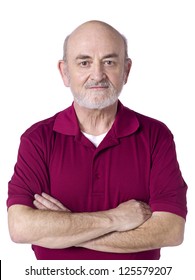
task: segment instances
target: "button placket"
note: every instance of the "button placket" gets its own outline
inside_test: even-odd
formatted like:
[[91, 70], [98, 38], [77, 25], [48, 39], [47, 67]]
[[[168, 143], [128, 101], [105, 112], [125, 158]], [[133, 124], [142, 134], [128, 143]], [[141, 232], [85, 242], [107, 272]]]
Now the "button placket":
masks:
[[106, 179], [105, 179], [107, 167], [106, 169], [105, 165], [105, 157], [109, 156], [108, 155], [108, 150], [114, 146], [118, 145], [119, 143], [118, 139], [117, 139], [110, 137], [107, 138], [107, 135], [106, 137], [100, 145], [95, 151], [92, 162], [91, 175], [92, 190], [92, 194], [99, 195], [104, 195], [106, 190], [105, 191], [106, 185]]
[[104, 173], [103, 166], [102, 167], [103, 156], [101, 155], [96, 154], [96, 156], [94, 156], [92, 168], [92, 193], [97, 194], [104, 194], [105, 190], [105, 185], [103, 173]]

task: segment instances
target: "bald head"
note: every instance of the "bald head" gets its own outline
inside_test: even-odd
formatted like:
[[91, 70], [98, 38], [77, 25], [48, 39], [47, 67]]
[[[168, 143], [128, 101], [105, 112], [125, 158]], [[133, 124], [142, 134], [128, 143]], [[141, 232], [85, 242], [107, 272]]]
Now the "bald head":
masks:
[[123, 35], [110, 25], [104, 22], [95, 20], [93, 20], [84, 23], [77, 27], [71, 34], [67, 36], [64, 42], [63, 53], [63, 59], [66, 63], [67, 60], [69, 51], [76, 45], [74, 44], [82, 44], [83, 41], [87, 42], [86, 43], [90, 42], [95, 39], [95, 41], [109, 39], [114, 40], [118, 43], [120, 43], [124, 52], [124, 59], [128, 58], [128, 52], [127, 41], [125, 37]]
[[131, 61], [128, 57], [127, 52], [127, 46], [126, 39], [115, 29], [106, 23], [98, 21], [89, 21], [76, 28], [66, 39], [64, 45], [64, 60], [59, 62], [59, 69], [64, 82], [65, 86], [70, 87], [75, 102], [78, 106], [90, 109], [102, 109], [110, 106], [116, 103], [124, 85], [127, 82], [131, 66]]

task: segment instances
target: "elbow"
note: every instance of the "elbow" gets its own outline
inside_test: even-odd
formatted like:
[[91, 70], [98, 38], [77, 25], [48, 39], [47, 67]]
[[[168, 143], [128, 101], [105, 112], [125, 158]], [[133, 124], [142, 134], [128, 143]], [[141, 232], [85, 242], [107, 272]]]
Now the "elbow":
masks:
[[177, 235], [179, 236], [174, 236], [172, 239], [171, 237], [167, 243], [169, 243], [165, 246], [178, 246], [182, 244], [184, 239], [185, 238], [181, 235]]
[[184, 231], [179, 231], [175, 234], [174, 235], [171, 239], [171, 245], [174, 246], [178, 246], [182, 244], [184, 240]]
[[27, 228], [24, 223], [25, 222], [25, 218], [24, 220], [23, 217], [20, 212], [17, 211], [17, 209], [10, 207], [12, 208], [8, 209], [8, 227], [11, 240], [15, 243], [28, 243], [27, 239], [26, 239], [28, 235], [26, 234], [26, 230]]
[[182, 244], [184, 239], [185, 221], [185, 219], [175, 214], [167, 212], [155, 212], [152, 217], [155, 222], [155, 223], [158, 228], [159, 235], [159, 239], [155, 239], [159, 241], [156, 242], [161, 246], [159, 247], [165, 247], [178, 246]]
[[12, 242], [17, 243], [25, 243], [23, 242], [22, 242], [22, 238], [21, 237], [17, 232], [17, 231], [10, 229], [9, 230], [10, 237], [12, 241]]
[[13, 242], [16, 243], [26, 243], [22, 233], [22, 232], [19, 222], [17, 225], [15, 221], [9, 221], [8, 225], [10, 237]]
[[168, 246], [178, 246], [182, 244], [184, 240], [184, 235], [185, 223], [184, 219], [183, 221], [181, 220], [180, 222], [172, 226], [172, 228], [170, 232]]

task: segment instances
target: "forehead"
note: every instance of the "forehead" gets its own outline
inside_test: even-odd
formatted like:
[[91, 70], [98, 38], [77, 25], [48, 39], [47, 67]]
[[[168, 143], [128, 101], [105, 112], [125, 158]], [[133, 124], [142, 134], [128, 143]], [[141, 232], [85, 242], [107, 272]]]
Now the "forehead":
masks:
[[118, 56], [124, 56], [125, 48], [123, 39], [119, 32], [109, 26], [95, 23], [81, 26], [72, 33], [69, 38], [67, 48], [67, 57], [74, 57], [79, 54], [92, 55], [90, 56], [96, 55], [103, 56], [112, 53], [118, 54]]

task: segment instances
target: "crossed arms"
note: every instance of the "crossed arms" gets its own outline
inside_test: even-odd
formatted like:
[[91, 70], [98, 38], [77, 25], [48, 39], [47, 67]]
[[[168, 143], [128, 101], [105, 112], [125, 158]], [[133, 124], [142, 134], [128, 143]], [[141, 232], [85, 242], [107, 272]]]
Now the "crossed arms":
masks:
[[82, 247], [99, 251], [121, 253], [136, 252], [154, 249], [169, 246], [175, 246], [181, 244], [183, 240], [185, 221], [182, 217], [168, 212], [156, 212], [152, 213], [148, 205], [140, 201], [132, 200], [122, 203], [116, 208], [105, 211], [95, 212], [73, 213], [57, 200], [44, 193], [41, 195], [35, 195], [34, 205], [36, 209], [21, 205], [13, 205], [8, 210], [8, 215], [9, 229], [12, 240], [17, 243], [27, 243], [37, 245], [48, 248], [66, 248], [74, 246], [78, 247]]

